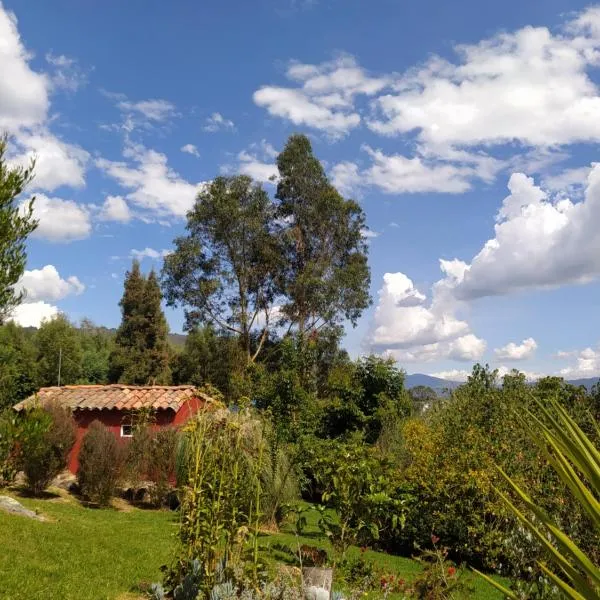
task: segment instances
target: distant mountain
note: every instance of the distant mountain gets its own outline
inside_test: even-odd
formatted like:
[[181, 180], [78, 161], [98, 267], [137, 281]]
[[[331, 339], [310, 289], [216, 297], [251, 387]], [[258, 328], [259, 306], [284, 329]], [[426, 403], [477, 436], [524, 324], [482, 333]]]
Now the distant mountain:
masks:
[[[435, 377], [425, 374], [412, 374], [405, 377], [405, 387], [408, 389], [418, 386], [427, 386], [437, 391], [440, 391], [446, 389], [454, 389], [459, 386], [461, 382], [445, 380], [445, 379]], [[575, 386], [583, 386], [589, 391], [596, 384], [600, 382], [600, 377], [594, 377], [592, 378], [586, 378], [570, 380], [566, 382]]]
[[418, 386], [427, 386], [437, 391], [441, 391], [448, 388], [453, 389], [459, 386], [460, 382], [446, 380], [441, 378], [435, 377], [425, 374], [410, 374], [405, 377], [405, 387], [408, 389]]
[[568, 380], [567, 383], [577, 386], [584, 386], [589, 391], [595, 384], [599, 383], [600, 379], [599, 377], [595, 377], [591, 378], [585, 378], [572, 380]]

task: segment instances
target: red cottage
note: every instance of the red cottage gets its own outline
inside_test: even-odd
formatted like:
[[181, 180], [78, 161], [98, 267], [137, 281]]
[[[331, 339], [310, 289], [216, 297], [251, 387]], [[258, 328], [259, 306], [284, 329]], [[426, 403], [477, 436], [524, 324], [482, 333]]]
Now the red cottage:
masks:
[[113, 385], [81, 385], [41, 388], [38, 393], [19, 403], [14, 408], [19, 412], [36, 401], [42, 405], [53, 401], [71, 409], [77, 428], [77, 437], [69, 459], [69, 470], [75, 474], [78, 469], [78, 457], [83, 437], [92, 421], [98, 420], [110, 429], [118, 440], [125, 444], [132, 435], [132, 415], [138, 409], [151, 409], [154, 413], [153, 429], [182, 426], [193, 414], [213, 400], [192, 386], [133, 386], [117, 384]]

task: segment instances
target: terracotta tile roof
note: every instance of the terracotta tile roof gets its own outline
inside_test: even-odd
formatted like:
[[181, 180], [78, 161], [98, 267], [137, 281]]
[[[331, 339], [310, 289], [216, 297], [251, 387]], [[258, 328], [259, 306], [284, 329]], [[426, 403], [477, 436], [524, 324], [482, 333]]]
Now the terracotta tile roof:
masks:
[[37, 401], [43, 405], [55, 401], [74, 410], [127, 410], [143, 408], [158, 409], [171, 409], [177, 412], [186, 400], [195, 397], [211, 402], [211, 398], [200, 392], [193, 386], [134, 386], [116, 384], [112, 385], [73, 385], [41, 388], [38, 393], [31, 396], [16, 405], [15, 410], [20, 411]]

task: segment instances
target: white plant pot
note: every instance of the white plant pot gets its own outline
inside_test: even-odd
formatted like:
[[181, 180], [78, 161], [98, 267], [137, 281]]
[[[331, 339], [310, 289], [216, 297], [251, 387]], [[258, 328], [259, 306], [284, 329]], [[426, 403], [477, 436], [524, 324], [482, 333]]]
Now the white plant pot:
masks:
[[302, 569], [303, 585], [303, 592], [305, 600], [330, 600], [332, 591], [333, 573], [333, 569], [329, 568], [311, 567], [306, 567]]

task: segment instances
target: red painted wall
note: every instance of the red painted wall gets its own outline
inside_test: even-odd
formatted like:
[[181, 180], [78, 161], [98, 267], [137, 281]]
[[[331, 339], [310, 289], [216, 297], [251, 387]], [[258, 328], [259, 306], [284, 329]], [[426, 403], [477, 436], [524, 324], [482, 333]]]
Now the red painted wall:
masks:
[[[99, 421], [112, 431], [119, 443], [127, 444], [130, 438], [121, 438], [121, 427], [122, 423], [128, 423], [129, 411], [113, 410], [77, 410], [72, 414], [77, 426], [75, 443], [70, 453], [68, 467], [71, 473], [76, 474], [79, 467], [78, 458], [84, 436], [88, 428], [93, 421]], [[184, 424], [205, 405], [204, 401], [197, 398], [191, 398], [182, 405], [178, 412], [169, 409], [155, 411], [155, 423], [151, 427], [155, 430], [167, 427], [179, 427]]]

